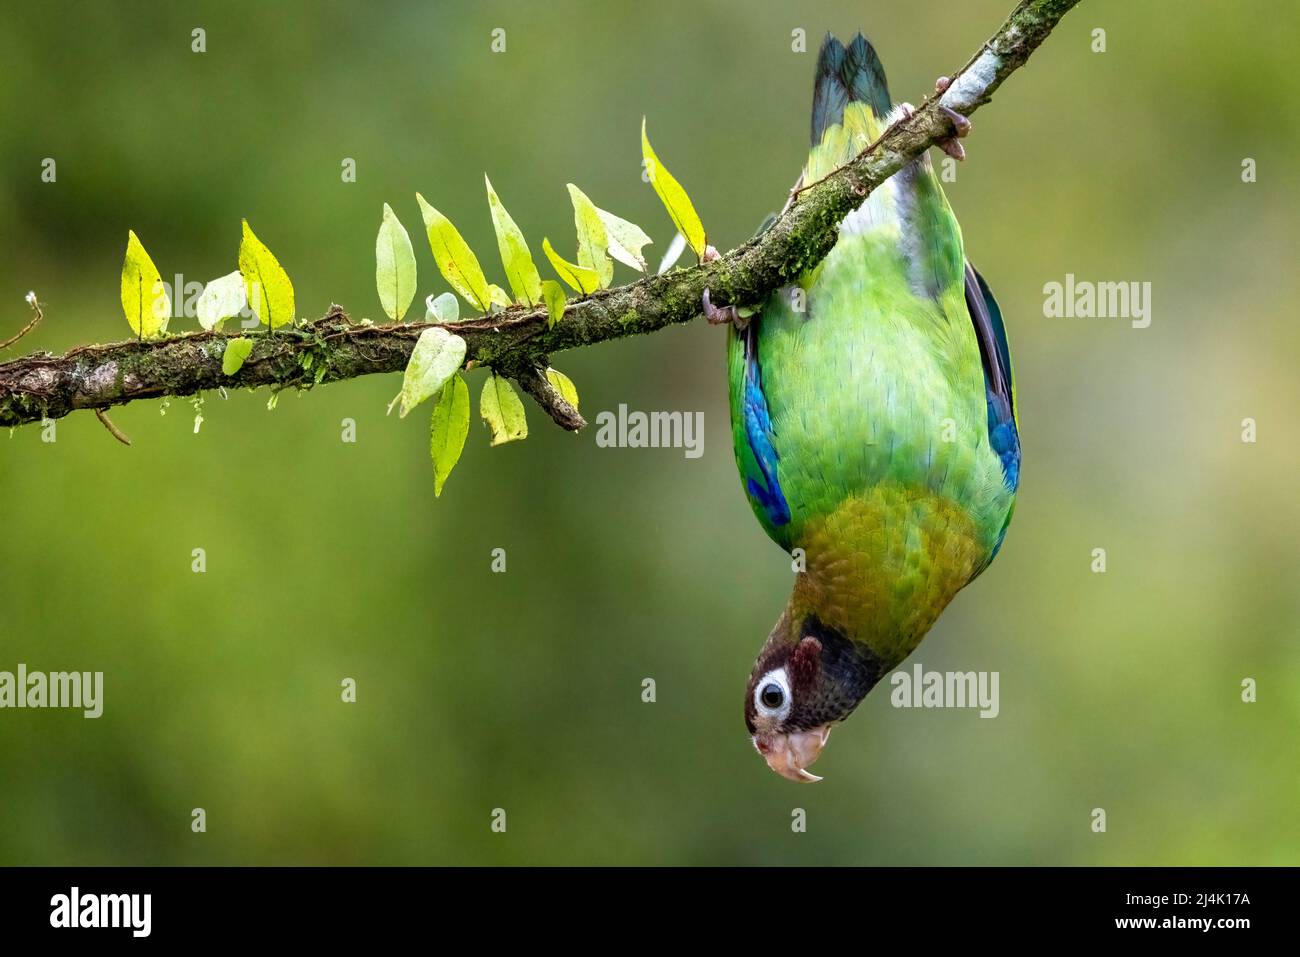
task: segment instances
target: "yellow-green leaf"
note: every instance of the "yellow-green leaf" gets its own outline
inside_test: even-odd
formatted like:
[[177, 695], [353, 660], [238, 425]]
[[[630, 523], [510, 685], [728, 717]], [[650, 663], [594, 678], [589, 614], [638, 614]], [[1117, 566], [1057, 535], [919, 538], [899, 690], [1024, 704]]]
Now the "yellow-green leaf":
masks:
[[523, 405], [509, 380], [494, 373], [490, 372], [484, 383], [480, 398], [480, 415], [492, 431], [491, 445], [495, 446], [508, 442], [525, 438], [527, 434], [527, 427]]
[[576, 411], [579, 405], [579, 397], [574, 383], [564, 374], [553, 368], [547, 368], [546, 377], [551, 384]]
[[501, 287], [494, 284], [489, 284], [489, 298], [491, 304], [507, 308], [513, 304], [513, 301], [508, 293]]
[[644, 273], [648, 271], [648, 265], [641, 251], [642, 247], [653, 243], [650, 238], [639, 226], [602, 209], [596, 209], [605, 227], [608, 238], [608, 252], [615, 259]]
[[390, 319], [400, 322], [407, 311], [414, 296], [416, 288], [416, 263], [413, 249], [408, 232], [386, 202], [383, 207], [383, 217], [376, 241], [376, 280], [381, 306]]
[[516, 301], [532, 306], [541, 301], [541, 282], [539, 274], [521, 230], [500, 201], [485, 174], [485, 180], [491, 213], [502, 263], [507, 276], [508, 283]]
[[234, 376], [241, 368], [254, 346], [253, 340], [245, 338], [236, 338], [228, 341], [223, 354], [222, 365], [223, 375]]
[[607, 254], [608, 238], [605, 225], [592, 201], [574, 183], [567, 184], [573, 206], [578, 242], [578, 265], [596, 272], [601, 289], [608, 287], [612, 281], [613, 263]]
[[472, 306], [481, 312], [488, 312], [491, 301], [489, 285], [476, 256], [451, 222], [439, 212], [428, 204], [418, 192], [417, 199], [420, 206], [428, 237], [434, 257], [440, 271], [449, 284], [458, 293]]
[[648, 139], [645, 121], [643, 117], [642, 146], [645, 173], [678, 230], [698, 256], [703, 256], [707, 245], [704, 228], [686, 191], [660, 162]]
[[579, 292], [584, 294], [593, 292], [600, 288], [600, 279], [598, 274], [593, 270], [568, 262], [557, 254], [549, 242], [548, 238], [543, 239], [543, 250], [558, 275], [571, 287]]
[[403, 417], [414, 407], [437, 392], [459, 369], [464, 361], [467, 349], [466, 341], [441, 327], [436, 326], [423, 330], [412, 352], [405, 370], [401, 392], [395, 401], [400, 400], [399, 416]]
[[294, 291], [291, 281], [277, 259], [252, 231], [246, 219], [242, 221], [243, 234], [239, 252], [239, 269], [244, 278], [250, 307], [259, 319], [272, 329], [293, 323], [295, 311]]
[[553, 280], [546, 280], [541, 283], [542, 296], [545, 301], [548, 312], [548, 328], [552, 328], [563, 318], [566, 302], [566, 297], [562, 287]]
[[129, 231], [127, 248], [121, 276], [121, 300], [125, 316], [131, 329], [141, 338], [150, 337], [166, 331], [171, 312], [171, 305], [169, 292], [153, 262], [133, 231]]
[[440, 495], [446, 480], [461, 456], [468, 432], [470, 416], [470, 400], [467, 386], [460, 374], [455, 374], [443, 385], [432, 413], [430, 451], [435, 477], [435, 497]]

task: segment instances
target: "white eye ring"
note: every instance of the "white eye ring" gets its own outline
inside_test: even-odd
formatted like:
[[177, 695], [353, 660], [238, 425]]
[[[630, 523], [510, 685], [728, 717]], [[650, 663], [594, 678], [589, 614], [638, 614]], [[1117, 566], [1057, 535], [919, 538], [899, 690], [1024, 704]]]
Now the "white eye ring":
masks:
[[[787, 673], [785, 667], [780, 667], [767, 673], [755, 684], [754, 695], [754, 704], [756, 713], [764, 717], [784, 720], [789, 714], [792, 702], [792, 697]], [[762, 701], [764, 691], [771, 685], [775, 685], [782, 691], [782, 700], [780, 705], [775, 708], [769, 706]]]

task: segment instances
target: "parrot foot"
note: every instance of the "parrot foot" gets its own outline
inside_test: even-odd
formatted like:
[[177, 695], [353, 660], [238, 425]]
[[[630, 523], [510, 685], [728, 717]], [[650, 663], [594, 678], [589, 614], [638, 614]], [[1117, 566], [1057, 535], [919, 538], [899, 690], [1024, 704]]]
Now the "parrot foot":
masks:
[[707, 322], [714, 325], [731, 324], [739, 331], [744, 330], [749, 322], [749, 317], [742, 316], [735, 305], [720, 307], [714, 306], [711, 301], [709, 288], [705, 288], [702, 299], [703, 314]]
[[[714, 325], [733, 324], [739, 332], [748, 325], [749, 317], [742, 315], [735, 305], [730, 305], [723, 307], [717, 307], [712, 304], [710, 296], [710, 291], [706, 286], [702, 298], [702, 309], [707, 322]], [[713, 245], [707, 245], [701, 261], [706, 263], [718, 260], [721, 256]]]
[[[939, 110], [945, 114], [953, 124], [955, 135], [937, 145], [946, 153], [958, 161], [965, 160], [965, 149], [958, 140], [969, 135], [972, 125], [969, 119], [950, 108], [939, 104]], [[935, 88], [936, 93], [943, 94], [951, 84], [950, 78], [946, 76], [941, 76], [936, 79]]]

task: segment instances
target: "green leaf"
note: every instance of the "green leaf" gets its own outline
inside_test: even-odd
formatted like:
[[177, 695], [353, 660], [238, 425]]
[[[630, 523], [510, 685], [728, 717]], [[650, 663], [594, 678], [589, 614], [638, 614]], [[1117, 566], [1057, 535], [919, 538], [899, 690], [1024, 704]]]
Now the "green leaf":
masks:
[[578, 291], [585, 294], [593, 292], [600, 288], [600, 279], [598, 274], [593, 270], [568, 262], [558, 255], [549, 242], [548, 238], [543, 239], [543, 250], [556, 272], [569, 286]]
[[527, 427], [523, 405], [509, 380], [490, 371], [480, 396], [480, 415], [492, 431], [491, 445], [495, 446], [508, 442], [525, 438], [527, 434]]
[[500, 201], [489, 180], [485, 175], [486, 188], [500, 255], [515, 300], [533, 306], [541, 301], [541, 279], [522, 232]]
[[400, 401], [399, 417], [405, 417], [411, 409], [440, 390], [443, 386], [459, 369], [464, 361], [467, 346], [464, 340], [440, 327], [434, 327], [423, 330], [406, 365], [401, 393], [393, 401]]
[[547, 368], [546, 377], [551, 384], [576, 411], [579, 405], [579, 397], [574, 383], [564, 374], [553, 368]]
[[606, 228], [597, 208], [579, 188], [571, 183], [567, 185], [573, 206], [578, 240], [578, 265], [597, 273], [601, 289], [608, 287], [612, 280], [613, 264], [607, 254], [608, 239]]
[[426, 300], [426, 322], [435, 322], [447, 324], [456, 322], [459, 318], [459, 301], [453, 293], [443, 293], [436, 297], [430, 295]]
[[222, 372], [228, 376], [233, 376], [240, 370], [253, 348], [254, 344], [253, 340], [245, 338], [236, 338], [227, 342], [222, 361]]
[[418, 192], [417, 199], [420, 206], [431, 248], [439, 270], [452, 288], [464, 298], [468, 303], [481, 312], [488, 312], [491, 300], [490, 289], [479, 262], [471, 249], [450, 221], [427, 203]]
[[461, 456], [468, 432], [470, 416], [470, 399], [467, 385], [459, 374], [455, 374], [442, 387], [432, 413], [430, 451], [435, 477], [435, 497], [440, 495], [446, 480]]
[[255, 236], [247, 221], [242, 220], [243, 235], [239, 251], [239, 270], [244, 278], [249, 303], [254, 313], [271, 329], [292, 324], [294, 320], [295, 310], [294, 289], [287, 274], [271, 251]]
[[139, 338], [151, 337], [166, 331], [171, 312], [171, 304], [168, 290], [153, 262], [133, 231], [129, 231], [127, 248], [121, 276], [121, 300], [125, 316], [131, 328]]
[[247, 305], [247, 292], [243, 277], [240, 272], [236, 271], [211, 281], [205, 287], [196, 304], [196, 315], [201, 326], [206, 330], [219, 329], [224, 320], [238, 316]]
[[408, 232], [398, 219], [389, 205], [385, 203], [383, 207], [383, 217], [376, 241], [376, 280], [381, 306], [391, 320], [401, 322], [414, 296], [416, 288], [416, 263], [413, 249]]
[[563, 318], [566, 302], [566, 297], [562, 287], [553, 280], [546, 280], [542, 282], [542, 295], [548, 309], [548, 329], [553, 327]]
[[615, 259], [644, 273], [648, 272], [648, 265], [641, 251], [642, 247], [653, 242], [647, 234], [638, 226], [602, 209], [596, 209], [605, 227], [608, 238], [608, 252]]
[[645, 121], [643, 117], [642, 138], [642, 149], [646, 175], [661, 200], [674, 224], [697, 255], [702, 257], [707, 246], [704, 228], [688, 195], [680, 184], [660, 162], [648, 139]]

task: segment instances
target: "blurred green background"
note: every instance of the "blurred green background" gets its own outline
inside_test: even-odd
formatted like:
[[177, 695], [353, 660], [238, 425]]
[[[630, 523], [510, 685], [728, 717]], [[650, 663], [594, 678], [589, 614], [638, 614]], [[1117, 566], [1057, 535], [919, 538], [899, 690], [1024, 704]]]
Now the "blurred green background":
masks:
[[[0, 441], [0, 669], [105, 671], [105, 713], [95, 721], [67, 711], [0, 711], [0, 861], [7, 864], [716, 863], [1296, 864], [1300, 858], [1297, 434], [1296, 99], [1294, 4], [1085, 1], [975, 120], [968, 161], [948, 189], [976, 261], [1001, 299], [1015, 355], [1025, 460], [1016, 519], [997, 564], [954, 602], [913, 658], [929, 668], [999, 670], [1002, 715], [893, 709], [879, 687], [827, 748], [814, 789], [778, 780], [752, 751], [740, 717], [748, 668], [788, 594], [789, 561], [754, 522], [730, 460], [722, 332], [703, 323], [554, 357], [581, 389], [584, 409], [703, 410], [704, 457], [669, 449], [606, 449], [557, 429], [529, 402], [529, 440], [491, 450], [479, 422], [441, 500], [433, 496], [426, 414], [384, 417], [398, 375], [331, 385], [267, 408], [268, 393], [208, 396], [198, 435], [188, 401], [135, 404], [112, 413], [135, 445], [119, 446], [87, 412], [60, 421], [53, 445], [29, 426]], [[737, 245], [784, 196], [804, 160], [815, 50], [824, 32], [866, 31], [884, 56], [895, 98], [917, 102], [999, 25], [1012, 2], [468, 2], [397, 5], [220, 3], [9, 5], [0, 39], [0, 339], [25, 322], [28, 288], [47, 304], [45, 324], [7, 355], [126, 337], [117, 286], [128, 227], [138, 233], [163, 274], [203, 282], [233, 270], [243, 215], [291, 273], [302, 316], [315, 319], [333, 302], [375, 318], [374, 238], [387, 200], [413, 232], [424, 294], [445, 291], [419, 227], [416, 190], [453, 218], [501, 282], [481, 179], [485, 171], [531, 241], [573, 242], [567, 180], [652, 233], [656, 262], [672, 229], [639, 170], [640, 117], [721, 249]], [[1043, 284], [1077, 278], [1152, 282], [1153, 324], [1043, 318]], [[340, 703], [342, 678], [357, 679], [358, 703]], [[1242, 678], [1258, 680], [1259, 702], [1240, 702]], [[190, 832], [193, 807], [207, 809], [208, 833]], [[1108, 833], [1090, 831], [1092, 808], [1107, 809]], [[57, 183], [40, 182], [42, 158], [57, 159]], [[508, 833], [490, 832], [492, 809], [508, 811]], [[1258, 420], [1259, 442], [1240, 441], [1244, 417]], [[1258, 161], [1258, 183], [1241, 182], [1242, 158]], [[1108, 572], [1089, 571], [1095, 547], [1108, 549]], [[791, 833], [794, 807], [807, 809], [808, 833]], [[657, 703], [641, 702], [642, 678], [657, 680]], [[206, 29], [207, 53], [190, 52], [193, 28]], [[507, 573], [489, 571], [496, 547], [507, 549]], [[1107, 30], [1107, 53], [1091, 52], [1093, 28]], [[195, 547], [207, 550], [207, 573], [190, 572]], [[808, 53], [791, 52], [793, 29], [806, 30]], [[495, 27], [506, 29], [507, 52], [490, 52]], [[339, 438], [346, 417], [358, 422], [355, 445]]]

